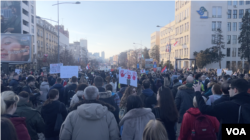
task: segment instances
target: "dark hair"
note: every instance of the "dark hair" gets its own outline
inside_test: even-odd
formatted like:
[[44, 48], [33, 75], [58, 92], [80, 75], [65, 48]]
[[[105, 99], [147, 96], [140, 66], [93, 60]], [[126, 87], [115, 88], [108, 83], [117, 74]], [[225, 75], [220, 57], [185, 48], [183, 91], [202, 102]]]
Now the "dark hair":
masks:
[[227, 83], [223, 83], [221, 87], [221, 89], [223, 93], [228, 95], [229, 93], [229, 84]]
[[62, 79], [61, 78], [57, 78], [56, 82], [59, 83], [63, 82], [62, 81]]
[[196, 76], [195, 74], [195, 79], [198, 80], [202, 75], [201, 74], [197, 74]]
[[231, 84], [231, 88], [236, 88], [239, 92], [239, 93], [243, 92], [247, 92], [248, 88], [248, 82], [244, 79], [235, 79], [237, 80], [232, 80]]
[[48, 99], [44, 102], [44, 106], [51, 103], [52, 101], [51, 100], [56, 98], [56, 97], [59, 93], [60, 92], [56, 89], [53, 89], [49, 91], [48, 95]]
[[17, 95], [23, 98], [29, 98], [30, 97], [29, 93], [25, 91], [22, 91]]
[[162, 118], [164, 122], [177, 122], [178, 120], [178, 113], [174, 100], [173, 95], [170, 89], [165, 87], [160, 87], [158, 91], [158, 93], [160, 97], [159, 101], [158, 102], [159, 108], [160, 106], [160, 111], [161, 113], [160, 112], [161, 118]]
[[4, 117], [1, 117], [1, 140], [18, 140], [15, 128], [11, 121], [8, 119]]
[[102, 87], [103, 83], [103, 78], [99, 76], [97, 76], [96, 78], [95, 76], [94, 83], [96, 87]]
[[219, 95], [223, 93], [221, 93], [221, 88], [220, 84], [216, 83], [217, 84], [214, 84], [212, 88], [213, 88], [213, 91], [216, 92], [214, 93]]
[[122, 84], [119, 85], [122, 87], [122, 88], [127, 86], [128, 85]]
[[140, 97], [135, 95], [130, 95], [127, 99], [127, 103], [126, 108], [127, 106], [127, 112], [128, 112], [133, 109], [138, 108], [142, 108], [143, 106], [142, 102]]
[[229, 76], [225, 75], [221, 78], [226, 81], [227, 81], [228, 77]]
[[113, 90], [113, 88], [111, 84], [107, 84], [106, 87], [106, 92], [108, 90], [112, 92]]
[[71, 81], [75, 83], [76, 81], [77, 83], [77, 77], [75, 76], [74, 75], [71, 79]]
[[48, 81], [47, 77], [43, 77], [43, 81], [47, 82]]
[[87, 86], [88, 88], [88, 85], [86, 84], [79, 84], [76, 89], [76, 92], [80, 90], [83, 91], [84, 91]]
[[30, 75], [29, 75], [26, 81], [28, 82], [26, 83], [29, 83], [35, 81], [35, 80], [34, 76]]
[[174, 84], [179, 82], [179, 80], [178, 79], [174, 79], [173, 84], [174, 82]]
[[150, 88], [150, 81], [147, 79], [142, 82], [144, 88], [146, 89]]

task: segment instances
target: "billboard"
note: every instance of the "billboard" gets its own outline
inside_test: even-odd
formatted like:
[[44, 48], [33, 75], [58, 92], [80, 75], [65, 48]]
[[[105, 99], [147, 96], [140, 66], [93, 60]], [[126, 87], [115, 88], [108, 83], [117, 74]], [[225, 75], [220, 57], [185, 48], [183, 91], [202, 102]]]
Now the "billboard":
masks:
[[145, 59], [145, 68], [153, 68], [153, 59]]
[[1, 34], [1, 62], [7, 62], [11, 63], [15, 62], [30, 62], [31, 60], [31, 46], [32, 48], [31, 41], [31, 35], [25, 34]]
[[8, 33], [6, 32], [12, 33], [16, 33], [21, 34], [21, 1], [1, 1], [1, 33]]

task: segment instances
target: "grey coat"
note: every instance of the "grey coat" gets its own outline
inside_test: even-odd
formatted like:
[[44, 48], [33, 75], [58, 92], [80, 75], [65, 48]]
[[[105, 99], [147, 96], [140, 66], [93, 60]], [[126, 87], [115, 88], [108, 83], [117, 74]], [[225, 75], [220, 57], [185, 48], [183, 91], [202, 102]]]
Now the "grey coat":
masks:
[[146, 125], [150, 120], [155, 119], [155, 115], [152, 112], [150, 108], [135, 108], [137, 109], [133, 109], [127, 112], [120, 122], [119, 125], [124, 127], [123, 128], [122, 134], [121, 136], [122, 140], [142, 140], [143, 132]]
[[43, 93], [39, 98], [41, 99], [39, 100], [46, 101], [47, 100], [47, 96], [49, 89], [50, 89], [49, 84], [50, 83], [46, 82], [43, 81], [40, 86], [40, 91], [44, 92]]

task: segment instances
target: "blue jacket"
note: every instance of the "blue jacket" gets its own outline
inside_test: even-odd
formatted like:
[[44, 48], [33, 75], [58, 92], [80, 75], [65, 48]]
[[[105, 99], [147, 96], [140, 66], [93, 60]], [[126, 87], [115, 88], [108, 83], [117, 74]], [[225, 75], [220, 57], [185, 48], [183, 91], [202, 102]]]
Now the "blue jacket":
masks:
[[65, 99], [64, 90], [64, 88], [62, 84], [56, 84], [52, 86], [49, 91], [53, 89], [57, 89], [59, 92], [59, 101], [63, 103], [64, 103]]
[[145, 108], [150, 108], [152, 109], [157, 103], [156, 96], [154, 92], [149, 88], [144, 90], [143, 90], [141, 95], [140, 96], [143, 102]]

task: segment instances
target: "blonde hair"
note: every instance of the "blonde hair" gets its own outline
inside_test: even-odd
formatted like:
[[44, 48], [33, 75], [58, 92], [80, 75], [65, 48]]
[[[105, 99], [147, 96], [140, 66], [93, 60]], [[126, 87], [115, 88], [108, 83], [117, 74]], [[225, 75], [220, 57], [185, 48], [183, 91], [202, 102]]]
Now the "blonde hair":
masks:
[[5, 114], [7, 109], [12, 105], [15, 104], [17, 104], [19, 100], [19, 97], [12, 91], [4, 91], [6, 92], [2, 92], [1, 95], [1, 114]]
[[[196, 96], [194, 96], [193, 101], [193, 105], [196, 109], [198, 107], [197, 100], [196, 101]], [[207, 101], [206, 97], [202, 96], [205, 102]]]
[[144, 130], [143, 135], [143, 140], [168, 140], [168, 138], [167, 133], [165, 128], [161, 122], [157, 120], [150, 120], [147, 124]]

